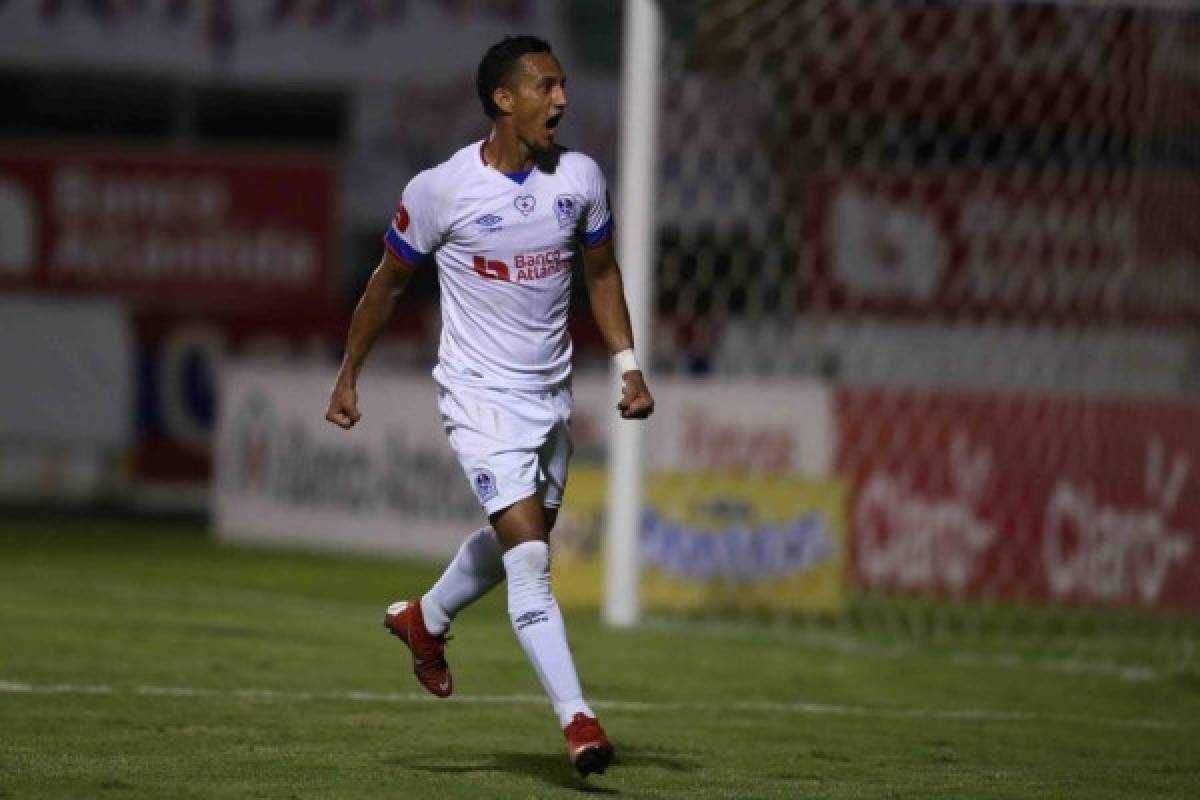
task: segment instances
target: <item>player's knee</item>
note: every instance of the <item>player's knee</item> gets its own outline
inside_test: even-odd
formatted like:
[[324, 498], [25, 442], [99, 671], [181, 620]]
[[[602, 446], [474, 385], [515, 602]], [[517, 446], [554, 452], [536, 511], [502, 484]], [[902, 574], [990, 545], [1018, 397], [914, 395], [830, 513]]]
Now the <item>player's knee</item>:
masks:
[[524, 543], [508, 550], [503, 558], [508, 584], [508, 610], [515, 623], [533, 610], [544, 610], [554, 606], [554, 601], [551, 590], [549, 549], [545, 542], [534, 541]]
[[549, 529], [545, 509], [533, 498], [527, 498], [490, 515], [489, 519], [503, 547], [507, 550], [526, 542], [535, 541], [547, 542]]
[[517, 546], [509, 550], [505, 557], [505, 563], [510, 573], [517, 572], [523, 577], [536, 578], [548, 573], [550, 561], [548, 545], [541, 541], [529, 541]]

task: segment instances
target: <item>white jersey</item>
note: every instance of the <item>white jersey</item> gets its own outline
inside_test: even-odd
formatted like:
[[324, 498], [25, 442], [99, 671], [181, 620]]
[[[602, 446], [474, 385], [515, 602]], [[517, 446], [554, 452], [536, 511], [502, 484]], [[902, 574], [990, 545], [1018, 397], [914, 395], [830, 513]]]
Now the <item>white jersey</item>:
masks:
[[518, 389], [544, 389], [565, 384], [570, 376], [572, 349], [567, 323], [573, 257], [577, 241], [592, 247], [611, 235], [612, 223], [604, 178], [597, 164], [587, 155], [564, 151], [553, 174], [536, 169], [510, 178], [485, 164], [482, 140], [460, 150], [447, 161], [414, 177], [404, 190], [400, 207], [384, 239], [393, 255], [420, 266], [433, 253], [441, 286], [442, 329], [435, 378], [440, 383]]

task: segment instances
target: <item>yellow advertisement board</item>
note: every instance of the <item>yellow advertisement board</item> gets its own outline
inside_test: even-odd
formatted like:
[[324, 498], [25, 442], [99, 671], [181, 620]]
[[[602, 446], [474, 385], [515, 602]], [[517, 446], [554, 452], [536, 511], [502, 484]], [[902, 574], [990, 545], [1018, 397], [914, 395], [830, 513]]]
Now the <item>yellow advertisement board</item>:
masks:
[[[641, 596], [645, 610], [798, 613], [838, 613], [844, 608], [845, 596], [847, 487], [843, 481], [765, 475], [673, 472], [653, 474], [648, 478], [640, 549], [642, 557]], [[557, 526], [552, 536], [555, 592], [561, 604], [572, 607], [598, 607], [603, 593], [605, 472], [597, 467], [574, 470]]]

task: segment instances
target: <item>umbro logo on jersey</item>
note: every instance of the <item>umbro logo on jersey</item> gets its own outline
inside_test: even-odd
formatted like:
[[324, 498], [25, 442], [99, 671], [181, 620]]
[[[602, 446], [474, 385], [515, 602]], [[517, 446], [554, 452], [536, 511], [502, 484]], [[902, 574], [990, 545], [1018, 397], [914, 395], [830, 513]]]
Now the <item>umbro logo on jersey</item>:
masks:
[[496, 232], [501, 230], [502, 217], [492, 214], [488, 214], [476, 220], [481, 229], [487, 232]]
[[514, 204], [518, 211], [527, 216], [532, 213], [535, 207], [536, 203], [534, 196], [530, 195], [518, 195], [514, 200]]

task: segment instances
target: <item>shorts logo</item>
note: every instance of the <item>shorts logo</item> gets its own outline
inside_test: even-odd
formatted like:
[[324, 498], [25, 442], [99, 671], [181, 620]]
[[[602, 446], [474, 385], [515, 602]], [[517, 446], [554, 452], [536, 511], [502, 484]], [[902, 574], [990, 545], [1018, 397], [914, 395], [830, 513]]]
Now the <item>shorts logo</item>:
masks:
[[501, 230], [502, 217], [492, 214], [488, 214], [476, 220], [481, 229], [486, 232], [496, 232]]
[[519, 195], [514, 199], [514, 204], [518, 211], [526, 216], [532, 213], [535, 207], [536, 203], [534, 196], [530, 195]]
[[405, 233], [409, 227], [410, 221], [410, 217], [408, 212], [403, 203], [401, 203], [395, 217], [394, 222], [397, 229], [401, 233]]
[[498, 494], [495, 477], [489, 470], [481, 468], [473, 470], [472, 475], [472, 480], [475, 492], [481, 503], [485, 503], [495, 498]]
[[561, 228], [570, 228], [575, 226], [578, 220], [579, 212], [579, 208], [576, 200], [573, 196], [565, 194], [559, 194], [555, 200], [555, 215]]

